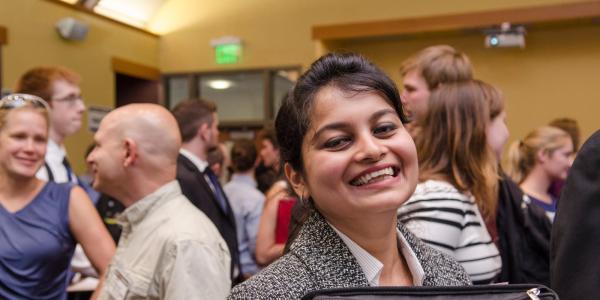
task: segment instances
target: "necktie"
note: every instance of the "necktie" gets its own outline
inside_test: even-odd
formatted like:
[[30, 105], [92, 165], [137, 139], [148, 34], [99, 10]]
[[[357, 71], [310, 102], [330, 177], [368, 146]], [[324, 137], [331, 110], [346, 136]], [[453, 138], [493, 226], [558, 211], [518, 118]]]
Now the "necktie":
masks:
[[62, 162], [67, 172], [68, 183], [69, 182], [74, 182], [73, 179], [73, 174], [72, 169], [69, 162], [68, 161], [66, 157], [64, 157], [63, 162]]
[[205, 175], [209, 178], [211, 184], [214, 189], [214, 194], [217, 201], [222, 210], [226, 213], [228, 212], [228, 208], [227, 201], [222, 190], [219, 182], [217, 177], [216, 176], [209, 167], [206, 167], [205, 172], [204, 170]]

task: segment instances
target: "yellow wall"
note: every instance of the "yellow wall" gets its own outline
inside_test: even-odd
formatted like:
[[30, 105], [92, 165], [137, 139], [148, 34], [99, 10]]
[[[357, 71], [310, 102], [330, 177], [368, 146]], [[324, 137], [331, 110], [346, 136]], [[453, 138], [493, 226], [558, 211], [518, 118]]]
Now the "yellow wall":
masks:
[[[580, 0], [460, 0], [450, 1], [428, 0], [417, 1], [401, 0], [304, 0], [300, 1], [258, 0], [247, 1], [237, 0], [168, 0], [150, 24], [150, 29], [163, 34], [160, 39], [44, 0], [0, 0], [0, 25], [8, 28], [9, 40], [2, 53], [4, 87], [12, 87], [22, 72], [33, 66], [43, 64], [61, 64], [73, 69], [83, 76], [82, 88], [88, 105], [112, 106], [114, 102], [114, 79], [110, 64], [110, 58], [114, 56], [157, 68], [164, 72], [197, 71], [296, 65], [307, 67], [315, 58], [321, 45], [311, 39], [311, 28], [316, 25], [392, 19], [572, 2]], [[483, 36], [476, 34], [444, 34], [413, 38], [391, 38], [341, 43], [344, 48], [360, 51], [382, 66], [399, 83], [397, 68], [402, 60], [412, 53], [428, 45], [443, 43], [450, 44], [466, 52], [473, 60], [478, 77], [497, 85], [504, 90], [507, 99], [510, 127], [513, 137], [521, 137], [526, 131], [555, 117], [568, 116], [577, 118], [581, 123], [585, 138], [600, 125], [591, 114], [599, 110], [600, 90], [594, 87], [598, 77], [595, 71], [600, 69], [600, 30], [598, 25], [579, 26], [529, 30], [526, 50], [510, 49], [483, 49]], [[244, 42], [244, 54], [240, 64], [229, 66], [215, 65], [210, 39], [225, 35], [240, 36]], [[90, 31], [85, 42], [63, 42], [56, 33], [53, 26], [60, 18], [73, 16], [90, 24]], [[84, 149], [91, 140], [91, 135], [84, 129], [66, 142], [71, 158], [82, 158]], [[83, 170], [83, 160], [73, 159], [77, 171]]]
[[[142, 64], [156, 67], [158, 63], [158, 38], [124, 27], [114, 23], [43, 0], [0, 0], [0, 26], [6, 27], [8, 32], [8, 44], [2, 47], [2, 61], [3, 87], [12, 89], [20, 75], [28, 69], [38, 65], [63, 65], [79, 73], [82, 77], [81, 89], [87, 105], [113, 106], [115, 101], [115, 92], [114, 75], [111, 68], [111, 58], [115, 56]], [[90, 28], [86, 39], [81, 42], [66, 42], [59, 37], [54, 26], [56, 22], [65, 17], [74, 17], [89, 24]], [[67, 150], [76, 171], [81, 172], [84, 168], [83, 156], [86, 147], [92, 140], [92, 136], [87, 130], [87, 119], [85, 119], [83, 128], [76, 134], [66, 140]]]
[[[399, 0], [307, 0], [297, 1], [263, 0], [244, 1], [236, 0], [206, 1], [194, 0], [169, 0], [152, 22], [150, 28], [163, 33], [160, 43], [160, 69], [168, 72], [214, 70], [289, 65], [300, 65], [307, 67], [322, 47], [311, 39], [311, 26], [319, 25], [402, 18], [553, 4], [579, 2], [575, 0], [462, 0], [450, 1], [428, 0], [419, 1]], [[600, 126], [593, 113], [600, 111], [600, 89], [596, 88], [600, 66], [600, 25], [564, 26], [529, 30], [526, 49], [484, 49], [482, 34], [462, 33], [428, 35], [424, 37], [389, 38], [341, 43], [341, 47], [363, 53], [379, 64], [399, 83], [398, 65], [409, 55], [427, 46], [441, 43], [450, 44], [464, 51], [472, 58], [476, 71], [476, 76], [500, 87], [506, 95], [510, 128], [513, 138], [519, 138], [532, 128], [545, 123], [554, 117], [570, 116], [580, 121], [584, 139]], [[231, 66], [219, 66], [214, 63], [213, 52], [209, 44], [210, 39], [225, 35], [236, 35], [244, 40], [244, 53], [241, 63]]]
[[500, 88], [505, 96], [511, 140], [520, 139], [535, 127], [543, 125], [557, 117], [569, 117], [577, 119], [582, 129], [583, 140], [600, 128], [599, 114], [600, 110], [600, 74], [600, 25], [582, 25], [576, 26], [553, 27], [542, 29], [530, 29], [526, 37], [526, 49], [507, 48], [503, 49], [488, 49], [483, 46], [484, 39], [482, 34], [468, 34], [422, 37], [410, 39], [394, 39], [348, 42], [337, 45], [339, 48], [362, 53], [378, 64], [397, 82], [401, 82], [398, 68], [405, 58], [425, 47], [438, 44], [448, 44], [466, 53], [471, 58], [475, 71], [475, 76]]
[[[311, 38], [311, 28], [315, 25], [335, 24], [351, 22], [368, 21], [455, 13], [560, 3], [578, 2], [574, 0], [458, 0], [451, 1], [427, 0], [414, 1], [410, 0], [300, 0], [285, 1], [277, 0], [254, 0], [250, 1], [238, 0], [168, 0], [150, 23], [149, 29], [163, 34], [160, 43], [160, 69], [167, 72], [188, 71], [291, 65], [308, 66], [315, 57], [316, 44]], [[234, 66], [220, 66], [215, 64], [213, 50], [209, 44], [211, 39], [225, 35], [234, 35], [242, 38], [244, 42], [244, 54], [241, 63]]]

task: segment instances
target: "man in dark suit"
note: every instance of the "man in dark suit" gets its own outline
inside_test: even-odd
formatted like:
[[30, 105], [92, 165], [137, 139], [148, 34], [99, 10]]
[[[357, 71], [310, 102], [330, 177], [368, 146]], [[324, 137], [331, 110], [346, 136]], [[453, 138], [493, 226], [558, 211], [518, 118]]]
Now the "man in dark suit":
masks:
[[216, 105], [212, 102], [200, 99], [190, 99], [181, 102], [174, 107], [172, 112], [178, 123], [181, 132], [183, 144], [178, 158], [177, 171], [177, 179], [181, 186], [184, 195], [198, 208], [203, 211], [216, 226], [228, 246], [231, 257], [231, 273], [233, 284], [237, 283], [241, 273], [239, 261], [239, 256], [236, 232], [235, 218], [228, 200], [216, 176], [211, 170], [207, 162], [207, 153], [218, 146], [218, 117], [216, 111]]
[[600, 261], [597, 256], [600, 251], [600, 222], [598, 218], [600, 214], [600, 131], [596, 131], [581, 148], [570, 170], [558, 204], [557, 211], [553, 227], [551, 246], [551, 287], [557, 292], [561, 299], [594, 299], [597, 295], [597, 289], [600, 282]]

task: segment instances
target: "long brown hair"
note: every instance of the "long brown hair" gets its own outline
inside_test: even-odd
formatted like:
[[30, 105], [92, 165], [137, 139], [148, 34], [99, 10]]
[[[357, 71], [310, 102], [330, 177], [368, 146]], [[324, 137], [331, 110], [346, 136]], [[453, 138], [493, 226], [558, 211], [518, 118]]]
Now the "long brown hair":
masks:
[[504, 111], [504, 101], [502, 93], [498, 88], [486, 82], [477, 79], [473, 81], [480, 86], [484, 95], [484, 99], [488, 104], [490, 121], [494, 119]]
[[457, 188], [460, 192], [468, 192], [473, 195], [480, 210], [485, 217], [490, 217], [495, 214], [497, 195], [497, 162], [486, 140], [486, 128], [489, 122], [489, 103], [485, 101], [482, 89], [472, 81], [458, 83], [443, 84], [430, 95], [429, 104], [429, 111], [422, 123], [417, 124], [419, 129], [415, 141], [418, 153], [420, 172], [420, 181], [431, 179], [439, 179], [447, 181]]

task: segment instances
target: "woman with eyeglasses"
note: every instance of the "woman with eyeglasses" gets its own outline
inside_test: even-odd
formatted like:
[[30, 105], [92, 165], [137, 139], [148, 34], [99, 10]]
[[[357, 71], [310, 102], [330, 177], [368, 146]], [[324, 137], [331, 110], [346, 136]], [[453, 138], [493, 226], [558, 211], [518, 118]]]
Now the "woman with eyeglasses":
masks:
[[405, 119], [397, 88], [388, 76], [373, 64], [357, 54], [328, 54], [313, 63], [311, 67], [297, 82], [290, 97], [285, 100], [278, 113], [275, 124], [286, 177], [297, 196], [312, 210], [286, 254], [246, 281], [234, 287], [229, 299], [298, 299], [310, 291], [336, 287], [469, 285], [470, 281], [464, 269], [453, 259], [423, 244], [402, 225], [397, 222], [396, 211], [411, 195], [417, 182], [417, 157], [414, 142], [404, 127]]
[[61, 184], [39, 180], [34, 176], [44, 161], [48, 136], [48, 106], [45, 101], [38, 97], [25, 94], [13, 94], [0, 99], [0, 299], [66, 299], [70, 262], [77, 242], [79, 242], [99, 273], [103, 274], [115, 251], [115, 245], [102, 223], [91, 201], [82, 189], [69, 183]]

